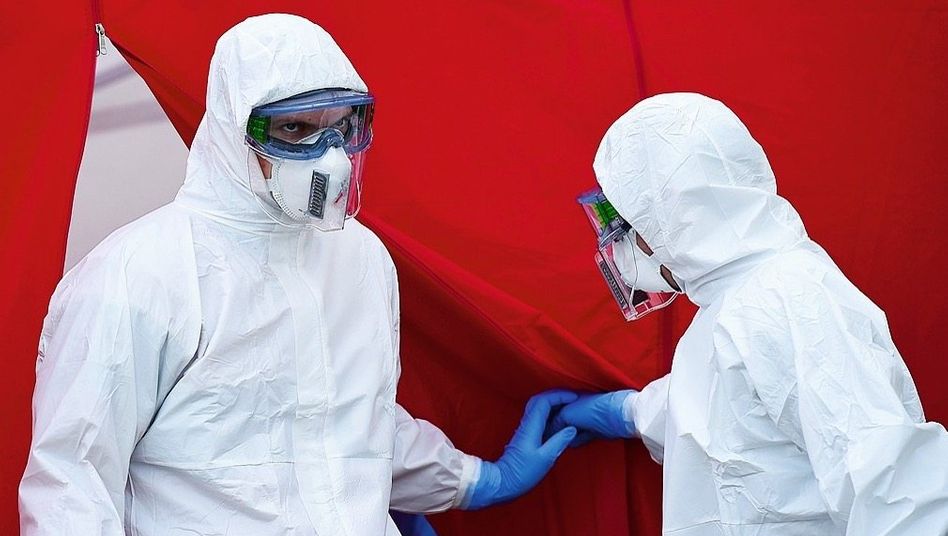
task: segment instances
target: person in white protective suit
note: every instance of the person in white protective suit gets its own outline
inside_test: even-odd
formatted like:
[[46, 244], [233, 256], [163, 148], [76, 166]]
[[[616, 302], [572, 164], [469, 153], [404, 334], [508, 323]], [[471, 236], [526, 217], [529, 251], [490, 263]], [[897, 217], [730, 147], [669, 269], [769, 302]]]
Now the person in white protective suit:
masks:
[[53, 297], [40, 339], [31, 454], [19, 489], [22, 535], [181, 536], [187, 535], [326, 536], [399, 534], [387, 511], [436, 512], [455, 507], [474, 509], [513, 499], [540, 481], [576, 433], [572, 428], [545, 442], [540, 439], [551, 408], [577, 398], [562, 391], [531, 398], [520, 428], [498, 462], [486, 462], [458, 451], [438, 428], [413, 418], [394, 400], [399, 369], [399, 307], [395, 266], [378, 238], [353, 218], [361, 188], [362, 157], [371, 137], [372, 96], [344, 54], [325, 31], [304, 18], [286, 15], [269, 15], [247, 19], [224, 34], [216, 47], [208, 76], [207, 109], [192, 143], [185, 183], [173, 202], [113, 233], [63, 278]]
[[762, 149], [739, 119], [722, 103], [697, 94], [665, 94], [639, 102], [607, 131], [593, 164], [604, 198], [581, 197], [601, 238], [600, 266], [614, 269], [622, 281], [609, 284], [621, 299], [628, 288], [642, 294], [636, 303], [667, 303], [666, 294], [682, 291], [700, 308], [676, 348], [670, 373], [642, 389], [584, 396], [561, 410], [550, 429], [574, 425], [583, 437], [640, 437], [664, 471], [663, 534], [679, 536], [744, 535], [936, 536], [948, 534], [948, 435], [942, 425], [925, 420], [913, 380], [891, 338], [884, 314], [843, 275], [825, 251], [808, 237], [797, 211], [777, 193], [774, 174]]

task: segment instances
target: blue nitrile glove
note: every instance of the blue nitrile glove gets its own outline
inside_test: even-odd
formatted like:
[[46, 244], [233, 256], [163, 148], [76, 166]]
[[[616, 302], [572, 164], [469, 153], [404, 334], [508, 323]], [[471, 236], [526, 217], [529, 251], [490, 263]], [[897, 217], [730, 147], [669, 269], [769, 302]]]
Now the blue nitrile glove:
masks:
[[551, 412], [554, 407], [575, 401], [579, 395], [565, 390], [552, 390], [533, 396], [526, 405], [523, 417], [509, 444], [505, 447], [504, 454], [495, 462], [481, 462], [480, 472], [467, 499], [459, 506], [464, 510], [474, 510], [512, 500], [527, 492], [540, 482], [576, 435], [576, 428], [565, 427], [543, 443], [543, 434]]
[[575, 427], [578, 431], [578, 435], [571, 445], [575, 447], [586, 443], [593, 439], [632, 438], [635, 434], [635, 427], [631, 415], [627, 415], [626, 406], [627, 398], [636, 394], [636, 390], [623, 390], [608, 393], [580, 395], [576, 401], [565, 406], [559, 411], [546, 431], [547, 435], [551, 435], [569, 427]]

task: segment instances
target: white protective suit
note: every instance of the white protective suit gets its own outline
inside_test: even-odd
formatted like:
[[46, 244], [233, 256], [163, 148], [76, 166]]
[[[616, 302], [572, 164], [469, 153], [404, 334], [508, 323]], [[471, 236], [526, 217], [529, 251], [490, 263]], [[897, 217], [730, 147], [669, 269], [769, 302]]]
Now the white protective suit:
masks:
[[242, 136], [251, 107], [314, 89], [335, 87], [366, 91], [364, 83], [326, 31], [304, 19], [283, 14], [250, 18], [221, 36], [210, 67], [206, 113], [193, 140], [185, 183], [173, 202], [113, 233], [62, 279], [52, 299], [40, 341], [34, 406], [34, 434], [29, 460], [20, 488], [22, 535], [141, 536], [322, 536], [398, 534], [386, 511], [436, 512], [461, 503], [480, 461], [457, 451], [436, 427], [411, 417], [394, 401], [399, 367], [398, 291], [394, 264], [376, 235], [352, 219], [341, 232], [324, 233], [288, 220], [286, 227], [271, 220], [250, 189], [264, 179]]
[[822, 248], [808, 238], [798, 213], [776, 191], [775, 178], [764, 152], [738, 118], [720, 102], [695, 94], [659, 95], [639, 103], [608, 130], [593, 165], [606, 197], [653, 249], [656, 259], [671, 270], [699, 311], [677, 346], [670, 374], [651, 383], [631, 401], [634, 421], [653, 457], [664, 464], [664, 533], [679, 536], [744, 535], [942, 536], [948, 534], [948, 436], [941, 424], [925, 422], [914, 383], [890, 336], [884, 314], [845, 277]]

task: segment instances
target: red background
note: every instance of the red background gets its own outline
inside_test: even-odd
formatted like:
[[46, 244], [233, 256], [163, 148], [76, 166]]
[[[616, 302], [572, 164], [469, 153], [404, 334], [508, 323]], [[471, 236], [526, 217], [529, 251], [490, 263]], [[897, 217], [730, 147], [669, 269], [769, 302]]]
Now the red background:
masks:
[[[595, 182], [590, 165], [600, 138], [612, 121], [644, 96], [667, 91], [696, 91], [721, 99], [743, 119], [770, 156], [781, 193], [799, 209], [812, 237], [824, 246], [853, 281], [888, 313], [892, 333], [913, 373], [930, 420], [948, 420], [948, 394], [941, 388], [948, 346], [937, 327], [947, 308], [935, 283], [948, 266], [943, 240], [948, 171], [945, 129], [948, 124], [948, 5], [939, 1], [861, 2], [857, 10], [830, 2], [771, 3], [674, 1], [518, 1], [314, 2], [100, 0], [51, 6], [13, 2], [0, 9], [6, 124], [18, 134], [4, 143], [5, 194], [0, 201], [0, 309], [7, 382], [0, 407], [6, 439], [0, 445], [0, 533], [16, 534], [15, 492], [28, 450], [35, 347], [49, 296], [60, 276], [74, 187], [90, 108], [95, 56], [93, 20], [102, 20], [111, 39], [148, 84], [187, 143], [202, 115], [208, 62], [218, 35], [247, 15], [271, 11], [297, 12], [323, 25], [340, 43], [377, 97], [376, 140], [369, 157], [363, 220], [381, 236], [396, 258], [402, 287], [403, 369], [399, 398], [411, 411], [442, 426], [459, 447], [487, 458], [499, 455], [529, 394], [553, 386], [598, 390], [641, 385], [665, 372], [674, 342], [694, 311], [685, 301], [635, 324], [623, 323], [592, 265], [593, 243], [587, 224], [572, 199]], [[661, 472], [638, 444], [612, 441], [569, 452], [540, 488], [518, 501], [483, 512], [434, 515], [433, 522], [444, 535], [523, 534], [659, 534]]]

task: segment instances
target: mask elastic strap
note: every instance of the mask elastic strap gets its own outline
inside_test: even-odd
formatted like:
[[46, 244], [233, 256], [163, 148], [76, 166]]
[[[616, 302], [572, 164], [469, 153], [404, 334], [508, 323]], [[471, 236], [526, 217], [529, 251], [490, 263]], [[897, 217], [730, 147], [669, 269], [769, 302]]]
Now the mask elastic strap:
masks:
[[[658, 271], [658, 276], [663, 280], [670, 290], [661, 292], [665, 293], [680, 294], [684, 292], [675, 291], [673, 286], [667, 280], [661, 270], [663, 264], [651, 261], [651, 257], [654, 256], [654, 250], [652, 256], [647, 255], [639, 246], [637, 239], [638, 236], [635, 230], [630, 230], [625, 238], [630, 240], [633, 253], [633, 259], [636, 269], [636, 277], [635, 282], [637, 283], [639, 276], [639, 264], [636, 260], [635, 255], [639, 254], [643, 255], [648, 259], [642, 264], [654, 265]], [[670, 274], [678, 287], [682, 288], [678, 281], [674, 278], [674, 274]], [[633, 289], [639, 289], [634, 284]]]
[[633, 292], [639, 289], [637, 285], [640, 273], [639, 263], [636, 257], [639, 253], [644, 254], [644, 252], [639, 250], [636, 239], [636, 232], [633, 229], [622, 238], [628, 241], [632, 251], [632, 259], [635, 270], [635, 279], [632, 286]]

